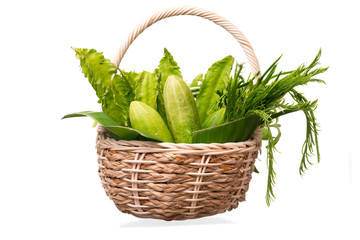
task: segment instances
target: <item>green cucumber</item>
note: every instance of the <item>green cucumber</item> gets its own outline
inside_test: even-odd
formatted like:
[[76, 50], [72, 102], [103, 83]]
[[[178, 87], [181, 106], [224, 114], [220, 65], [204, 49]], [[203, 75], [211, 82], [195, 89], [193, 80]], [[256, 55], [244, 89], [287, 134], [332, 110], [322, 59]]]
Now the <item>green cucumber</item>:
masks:
[[147, 133], [153, 135], [157, 137], [164, 142], [174, 142], [173, 138], [168, 128], [162, 118], [156, 110], [144, 103], [137, 101], [132, 101], [130, 105], [130, 111], [129, 111], [131, 126], [136, 130]]
[[219, 125], [224, 123], [224, 119], [226, 108], [221, 108], [215, 112], [207, 116], [207, 117], [202, 125], [202, 128], [207, 128]]
[[192, 143], [192, 132], [201, 129], [200, 121], [197, 109], [195, 100], [188, 85], [181, 78], [174, 75], [170, 75], [165, 82], [163, 95], [164, 99], [166, 116], [169, 129], [176, 143]]

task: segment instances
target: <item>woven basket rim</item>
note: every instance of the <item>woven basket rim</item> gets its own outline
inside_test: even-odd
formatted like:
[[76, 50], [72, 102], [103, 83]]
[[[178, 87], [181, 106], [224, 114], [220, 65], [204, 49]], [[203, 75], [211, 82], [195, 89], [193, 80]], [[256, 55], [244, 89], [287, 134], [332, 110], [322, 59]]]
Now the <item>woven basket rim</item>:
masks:
[[130, 152], [140, 153], [159, 152], [169, 152], [185, 154], [208, 155], [214, 155], [234, 153], [241, 153], [250, 152], [256, 150], [261, 144], [261, 131], [260, 126], [255, 130], [252, 135], [248, 140], [241, 142], [213, 143], [179, 143], [157, 142], [150, 141], [130, 140], [116, 140], [104, 135], [108, 131], [103, 126], [99, 125], [97, 129], [98, 133], [97, 141], [97, 145], [103, 148], [108, 148], [112, 150], [120, 150]]

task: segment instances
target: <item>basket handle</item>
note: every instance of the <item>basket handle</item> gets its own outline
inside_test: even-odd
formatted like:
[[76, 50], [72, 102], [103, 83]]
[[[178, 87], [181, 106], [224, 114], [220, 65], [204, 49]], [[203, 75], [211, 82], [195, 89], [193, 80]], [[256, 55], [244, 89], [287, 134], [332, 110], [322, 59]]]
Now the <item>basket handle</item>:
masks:
[[227, 31], [239, 42], [241, 46], [244, 51], [248, 61], [251, 67], [251, 71], [254, 75], [260, 71], [259, 63], [253, 49], [251, 45], [247, 39], [241, 31], [234, 25], [230, 22], [224, 18], [215, 13], [201, 8], [188, 6], [178, 7], [172, 8], [156, 13], [141, 24], [133, 30], [130, 34], [128, 38], [120, 48], [118, 53], [113, 62], [116, 67], [119, 68], [120, 63], [124, 55], [131, 44], [146, 28], [159, 21], [166, 18], [174, 16], [185, 15], [189, 15], [198, 16], [209, 20], [222, 27]]

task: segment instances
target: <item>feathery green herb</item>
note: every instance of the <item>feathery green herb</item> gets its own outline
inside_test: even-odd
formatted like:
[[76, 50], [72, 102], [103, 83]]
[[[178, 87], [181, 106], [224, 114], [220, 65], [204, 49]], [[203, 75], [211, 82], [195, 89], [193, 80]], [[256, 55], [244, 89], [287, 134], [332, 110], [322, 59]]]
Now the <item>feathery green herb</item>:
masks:
[[[314, 153], [314, 148], [316, 148], [316, 152], [319, 162], [320, 156], [318, 141], [318, 124], [316, 120], [314, 112], [317, 106], [317, 100], [310, 102], [303, 95], [294, 88], [313, 82], [322, 83], [325, 81], [315, 78], [315, 76], [326, 71], [328, 68], [315, 68], [319, 61], [321, 54], [321, 50], [314, 59], [308, 66], [303, 65], [292, 71], [282, 72], [275, 74], [280, 57], [266, 70], [262, 76], [259, 74], [250, 77], [246, 80], [241, 76], [242, 64], [237, 64], [233, 78], [229, 82], [222, 96], [219, 98], [218, 105], [226, 107], [225, 120], [230, 121], [254, 114], [261, 118], [263, 128], [267, 130], [268, 134], [267, 138], [268, 142], [267, 149], [268, 183], [266, 198], [268, 206], [275, 196], [273, 189], [275, 182], [276, 174], [274, 170], [274, 156], [275, 146], [280, 137], [280, 130], [278, 126], [279, 134], [277, 138], [273, 138], [270, 128], [272, 127], [271, 123], [279, 117], [286, 114], [300, 110], [304, 112], [306, 119], [306, 137], [302, 149], [303, 158], [302, 156], [299, 171], [302, 175], [307, 168], [307, 163], [312, 164], [309, 159]], [[296, 104], [285, 102], [285, 95], [290, 95]]]

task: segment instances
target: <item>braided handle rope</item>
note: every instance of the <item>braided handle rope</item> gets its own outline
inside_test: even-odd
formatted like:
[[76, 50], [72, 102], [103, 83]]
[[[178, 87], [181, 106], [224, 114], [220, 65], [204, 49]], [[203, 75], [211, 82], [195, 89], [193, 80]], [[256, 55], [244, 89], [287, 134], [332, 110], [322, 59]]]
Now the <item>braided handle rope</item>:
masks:
[[156, 13], [134, 29], [130, 34], [127, 40], [123, 44], [120, 48], [118, 54], [113, 61], [114, 65], [118, 68], [123, 57], [129, 47], [134, 40], [147, 28], [153, 24], [163, 19], [174, 16], [189, 15], [198, 16], [209, 20], [222, 27], [227, 31], [239, 42], [241, 46], [244, 51], [248, 61], [251, 67], [251, 72], [255, 74], [260, 71], [259, 63], [253, 49], [251, 45], [247, 39], [241, 31], [234, 25], [230, 22], [224, 18], [215, 13], [201, 8], [186, 6], [180, 7], [171, 8], [167, 10]]

